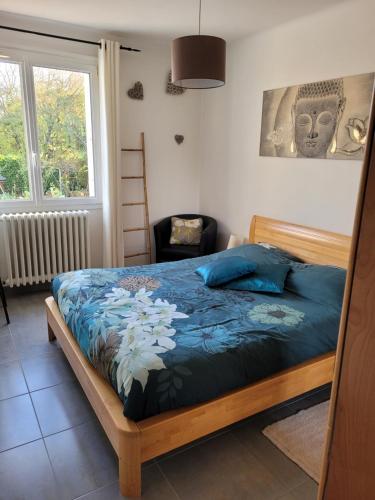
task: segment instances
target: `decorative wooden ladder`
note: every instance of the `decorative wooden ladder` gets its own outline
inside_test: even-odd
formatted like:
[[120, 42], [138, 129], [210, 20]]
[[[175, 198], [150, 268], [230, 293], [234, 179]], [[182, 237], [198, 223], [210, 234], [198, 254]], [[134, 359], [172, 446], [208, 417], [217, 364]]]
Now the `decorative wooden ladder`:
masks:
[[122, 203], [122, 207], [140, 206], [144, 206], [144, 226], [140, 227], [131, 227], [122, 229], [125, 237], [125, 233], [140, 231], [145, 231], [146, 235], [146, 249], [144, 252], [140, 252], [124, 255], [124, 259], [140, 256], [147, 255], [150, 263], [151, 263], [151, 237], [149, 219], [148, 198], [147, 189], [146, 166], [145, 146], [144, 133], [143, 131], [141, 134], [141, 148], [124, 148], [120, 150], [123, 152], [140, 152], [142, 155], [142, 175], [136, 176], [122, 176], [120, 180], [132, 180], [141, 179], [143, 183], [144, 201], [128, 202]]

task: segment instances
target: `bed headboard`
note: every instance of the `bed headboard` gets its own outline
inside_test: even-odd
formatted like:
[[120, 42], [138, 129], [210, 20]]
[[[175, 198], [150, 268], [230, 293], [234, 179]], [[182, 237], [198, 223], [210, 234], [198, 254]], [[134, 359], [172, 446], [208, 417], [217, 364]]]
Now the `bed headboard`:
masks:
[[251, 220], [249, 239], [250, 243], [258, 243], [262, 242], [272, 244], [290, 252], [300, 258], [304, 261], [310, 263], [334, 265], [345, 268], [348, 266], [351, 241], [351, 237], [337, 233], [330, 232], [318, 229], [277, 220], [255, 215]]

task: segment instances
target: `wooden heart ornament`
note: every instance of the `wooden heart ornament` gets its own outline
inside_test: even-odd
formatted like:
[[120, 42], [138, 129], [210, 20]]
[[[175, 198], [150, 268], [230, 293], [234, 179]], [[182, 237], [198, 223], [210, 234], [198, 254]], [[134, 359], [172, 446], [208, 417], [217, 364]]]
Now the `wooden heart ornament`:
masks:
[[172, 95], [180, 95], [184, 93], [185, 91], [185, 89], [181, 87], [179, 87], [173, 84], [171, 78], [171, 71], [169, 71], [167, 80], [166, 93]]
[[137, 81], [132, 88], [129, 89], [127, 93], [130, 98], [139, 100], [143, 100], [144, 95], [143, 92], [143, 84], [139, 81]]
[[184, 136], [182, 135], [176, 134], [174, 137], [177, 144], [180, 145], [184, 140]]

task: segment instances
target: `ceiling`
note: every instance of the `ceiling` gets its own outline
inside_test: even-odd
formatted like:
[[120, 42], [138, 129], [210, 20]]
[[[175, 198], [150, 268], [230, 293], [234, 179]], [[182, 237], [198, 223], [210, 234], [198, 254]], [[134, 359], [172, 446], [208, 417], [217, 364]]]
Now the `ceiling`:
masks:
[[[38, 17], [118, 33], [130, 35], [145, 35], [163, 38], [169, 38], [194, 33], [197, 29], [199, 0], [104, 0], [45, 0], [0, 0], [0, 10], [18, 14]], [[284, 23], [292, 19], [308, 15], [344, 1], [341, 0], [202, 0], [202, 33], [220, 36], [228, 40], [237, 38]]]

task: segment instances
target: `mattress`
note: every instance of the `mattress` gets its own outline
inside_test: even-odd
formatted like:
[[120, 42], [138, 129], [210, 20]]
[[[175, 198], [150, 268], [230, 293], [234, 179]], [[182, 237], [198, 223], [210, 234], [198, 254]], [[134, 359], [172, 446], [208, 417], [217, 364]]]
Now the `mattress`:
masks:
[[[287, 291], [277, 295], [206, 287], [195, 271], [198, 266], [226, 255], [246, 255], [252, 245], [246, 245], [209, 256], [175, 262], [134, 267], [107, 269], [91, 269], [65, 273], [55, 277], [52, 286], [53, 294], [63, 317], [87, 359], [109, 382], [124, 403], [124, 415], [136, 421], [173, 409], [204, 402], [335, 349], [338, 335], [341, 303], [327, 305]], [[271, 255], [270, 249], [261, 248], [261, 260], [265, 262], [286, 261], [284, 257]]]

